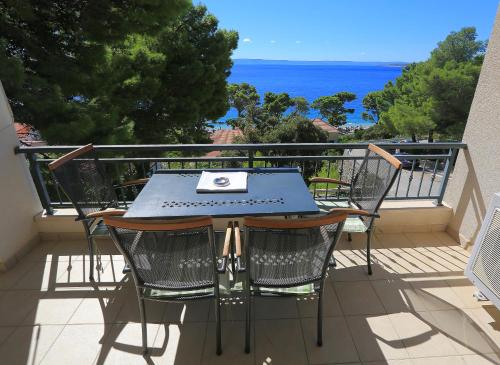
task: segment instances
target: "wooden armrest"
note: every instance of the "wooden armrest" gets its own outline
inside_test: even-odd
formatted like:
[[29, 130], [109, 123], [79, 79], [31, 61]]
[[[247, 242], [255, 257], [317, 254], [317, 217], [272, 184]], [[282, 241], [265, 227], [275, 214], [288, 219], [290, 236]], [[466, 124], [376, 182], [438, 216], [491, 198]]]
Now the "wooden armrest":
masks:
[[110, 208], [100, 211], [93, 212], [86, 215], [86, 218], [97, 218], [111, 216], [123, 216], [126, 212], [126, 210], [117, 209], [113, 208]]
[[218, 261], [217, 270], [220, 273], [225, 273], [227, 265], [227, 261], [229, 256], [230, 247], [232, 231], [232, 225], [229, 221], [227, 227], [225, 237], [223, 249], [222, 256]]
[[351, 184], [347, 182], [342, 181], [337, 179], [331, 178], [318, 177], [314, 177], [310, 179], [311, 184], [312, 183], [330, 183], [347, 186], [350, 186]]
[[329, 210], [328, 214], [338, 215], [341, 214], [355, 215], [364, 216], [379, 216], [368, 212], [367, 211], [355, 208], [334, 208], [330, 210]]
[[228, 222], [228, 224], [226, 230], [225, 240], [224, 243], [222, 256], [225, 257], [229, 256], [230, 245], [231, 241], [232, 227], [231, 222]]
[[235, 224], [234, 225], [235, 246], [236, 252], [235, 251], [236, 268], [237, 272], [241, 273], [246, 271], [246, 269], [242, 262], [241, 254], [242, 254], [241, 234], [239, 226], [239, 224], [237, 221], [233, 223]]
[[146, 184], [149, 180], [149, 178], [141, 178], [143, 179], [138, 179], [127, 181], [123, 183], [119, 184], [119, 187], [123, 187], [137, 185], [142, 185]]
[[241, 234], [238, 222], [234, 222], [235, 243], [236, 251], [236, 257], [241, 257], [241, 250], [242, 252], [241, 245]]

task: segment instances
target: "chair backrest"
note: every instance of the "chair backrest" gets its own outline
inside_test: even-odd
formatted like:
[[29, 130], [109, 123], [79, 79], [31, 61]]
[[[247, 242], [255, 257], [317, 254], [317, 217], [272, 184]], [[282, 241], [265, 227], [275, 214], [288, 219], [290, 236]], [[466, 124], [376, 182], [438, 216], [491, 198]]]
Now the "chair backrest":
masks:
[[80, 219], [84, 218], [89, 213], [117, 206], [117, 196], [111, 183], [107, 180], [104, 169], [98, 159], [93, 146], [90, 144], [69, 153], [50, 163], [49, 168], [54, 175], [59, 185], [71, 201], [78, 213]]
[[128, 219], [121, 217], [105, 217], [104, 222], [110, 231], [113, 240], [130, 266], [137, 285], [148, 288], [170, 290], [184, 290], [206, 288], [217, 284], [216, 265], [216, 253], [212, 221], [210, 217], [193, 218], [178, 220], [150, 220]]
[[331, 211], [326, 215], [315, 218], [281, 220], [260, 218], [245, 218], [244, 223], [245, 227], [244, 254], [249, 280], [252, 285], [275, 287], [290, 287], [319, 281], [324, 279], [330, 258], [334, 248], [339, 238], [346, 218], [351, 210], [339, 208]]
[[372, 144], [369, 144], [365, 157], [354, 179], [351, 184], [350, 195], [350, 201], [361, 209], [373, 214], [377, 212], [382, 202], [392, 186], [401, 168], [401, 162], [396, 158], [386, 151]]

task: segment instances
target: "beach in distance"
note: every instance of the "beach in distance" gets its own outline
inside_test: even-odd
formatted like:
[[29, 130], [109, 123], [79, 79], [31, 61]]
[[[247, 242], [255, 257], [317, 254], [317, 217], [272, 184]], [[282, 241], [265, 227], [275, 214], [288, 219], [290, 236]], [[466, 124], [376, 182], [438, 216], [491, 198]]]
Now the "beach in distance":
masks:
[[[383, 89], [384, 85], [389, 81], [393, 81], [400, 75], [405, 64], [400, 62], [360, 62], [338, 61], [302, 61], [268, 60], [235, 59], [228, 82], [233, 83], [247, 82], [255, 87], [263, 99], [264, 92], [286, 92], [292, 97], [302, 96], [311, 103], [320, 96], [327, 96], [342, 91], [348, 91], [356, 94], [357, 99], [345, 106], [356, 109], [353, 114], [348, 115], [348, 123], [360, 125], [370, 124], [362, 119], [361, 115], [363, 111], [362, 100], [367, 93]], [[236, 110], [232, 109], [219, 121], [223, 121], [237, 116]], [[308, 116], [312, 118], [318, 116], [317, 110], [311, 110]]]

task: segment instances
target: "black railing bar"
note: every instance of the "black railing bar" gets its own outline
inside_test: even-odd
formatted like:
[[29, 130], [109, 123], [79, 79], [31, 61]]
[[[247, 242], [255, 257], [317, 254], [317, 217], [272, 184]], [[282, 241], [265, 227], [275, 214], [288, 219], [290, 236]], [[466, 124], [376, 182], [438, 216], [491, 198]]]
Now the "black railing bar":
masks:
[[[282, 144], [177, 144], [171, 145], [167, 144], [133, 145], [95, 145], [94, 148], [98, 151], [124, 151], [128, 152], [143, 151], [192, 151], [190, 150], [203, 151], [238, 150], [256, 151], [263, 150], [289, 150], [306, 149], [310, 150], [353, 149], [366, 149], [369, 143], [284, 143]], [[467, 148], [466, 143], [460, 142], [436, 142], [434, 143], [376, 143], [376, 145], [382, 148], [393, 149], [432, 149]], [[64, 146], [17, 146], [14, 153], [34, 153], [67, 152], [72, 151], [83, 146]]]
[[420, 196], [420, 192], [422, 187], [424, 176], [425, 175], [427, 162], [429, 160], [425, 160], [424, 163], [424, 167], [423, 165], [421, 172], [422, 170], [421, 176], [417, 193], [417, 196]]
[[[206, 157], [208, 158], [200, 157], [174, 157], [170, 158], [166, 157], [164, 158], [160, 157], [156, 158], [122, 158], [118, 157], [116, 158], [99, 158], [99, 161], [110, 163], [117, 162], [115, 163], [124, 162], [122, 163], [131, 162], [194, 162], [212, 162], [229, 161], [244, 162], [248, 161], [248, 157]], [[40, 159], [39, 162], [50, 163], [56, 159]]]
[[[139, 157], [129, 158], [123, 158], [119, 157], [115, 158], [100, 158], [99, 160], [107, 163], [132, 162], [220, 162], [224, 161], [243, 162], [247, 162], [249, 158], [245, 157], [227, 156], [229, 157], [173, 157], [143, 158]], [[280, 160], [285, 161], [289, 160], [312, 161], [336, 161], [359, 160], [363, 160], [364, 157], [360, 156], [302, 156], [265, 156], [253, 157], [254, 161], [261, 161]], [[445, 160], [451, 156], [451, 154], [441, 155], [434, 154], [432, 155], [404, 155], [404, 159], [409, 160], [425, 160], [432, 159]], [[36, 160], [40, 163], [50, 163], [56, 159], [44, 159], [46, 158]], [[371, 157], [368, 159], [380, 159], [376, 157]]]
[[432, 188], [436, 177], [438, 164], [438, 162], [436, 159], [435, 163], [431, 178], [431, 182], [429, 187], [429, 191], [428, 194], [431, 194]]

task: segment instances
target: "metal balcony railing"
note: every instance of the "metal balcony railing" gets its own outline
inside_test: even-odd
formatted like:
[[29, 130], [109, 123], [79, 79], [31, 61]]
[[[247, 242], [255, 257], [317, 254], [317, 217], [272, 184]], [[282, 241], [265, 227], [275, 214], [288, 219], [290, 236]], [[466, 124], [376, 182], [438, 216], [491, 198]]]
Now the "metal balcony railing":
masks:
[[[237, 167], [299, 167], [307, 184], [311, 176], [331, 177], [346, 181], [350, 181], [356, 172], [356, 168], [363, 159], [368, 143], [293, 143], [289, 144], [241, 144], [219, 145], [209, 144], [159, 145], [96, 145], [95, 147], [111, 181], [118, 186], [122, 181], [151, 176], [157, 169], [201, 169]], [[437, 204], [441, 204], [459, 150], [466, 147], [466, 143], [456, 142], [436, 143], [377, 143], [377, 145], [397, 155], [403, 163], [403, 168], [386, 199], [398, 200], [429, 199], [436, 200]], [[69, 201], [64, 195], [46, 166], [56, 158], [81, 146], [21, 146], [16, 148], [15, 153], [24, 154], [29, 162], [31, 174], [41, 201], [49, 215], [54, 208], [70, 207]], [[341, 186], [330, 184], [317, 184], [311, 191], [315, 198], [328, 199], [342, 199], [347, 197], [346, 192]], [[129, 191], [120, 190], [119, 195], [124, 205], [128, 204], [131, 196]], [[221, 151], [221, 156], [207, 158], [206, 154], [212, 151]]]

